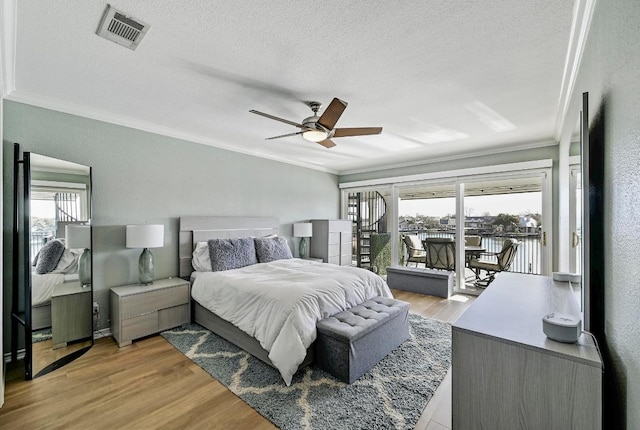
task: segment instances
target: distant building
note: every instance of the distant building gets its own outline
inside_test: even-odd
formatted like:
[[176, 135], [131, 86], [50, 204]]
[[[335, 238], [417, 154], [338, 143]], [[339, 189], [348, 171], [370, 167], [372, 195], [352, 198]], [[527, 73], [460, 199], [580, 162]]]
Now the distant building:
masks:
[[538, 224], [536, 220], [529, 215], [525, 215], [520, 217], [519, 227], [521, 232], [526, 233], [533, 233], [537, 232], [538, 228]]
[[466, 216], [465, 219], [465, 229], [473, 231], [480, 233], [481, 232], [491, 233], [494, 229], [493, 222], [495, 218], [494, 216]]
[[447, 217], [445, 218], [441, 218], [439, 222], [439, 226], [448, 230], [454, 230], [456, 226], [456, 219], [452, 217]]
[[422, 230], [423, 228], [423, 223], [420, 219], [416, 221], [408, 219], [404, 219], [399, 222], [399, 229], [402, 231], [415, 231]]

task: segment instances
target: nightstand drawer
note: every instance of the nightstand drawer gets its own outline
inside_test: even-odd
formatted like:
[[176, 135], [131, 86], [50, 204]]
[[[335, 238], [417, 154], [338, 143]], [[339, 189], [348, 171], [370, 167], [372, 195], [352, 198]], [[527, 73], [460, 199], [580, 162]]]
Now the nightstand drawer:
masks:
[[142, 294], [135, 294], [122, 298], [121, 305], [121, 313], [124, 318], [131, 316], [145, 314], [157, 310], [187, 303], [189, 302], [189, 287], [187, 283], [176, 287], [164, 288]]
[[189, 304], [181, 305], [163, 309], [158, 312], [158, 330], [160, 331], [172, 328], [189, 322]]
[[118, 340], [122, 342], [156, 333], [158, 330], [158, 312], [154, 311], [146, 314], [131, 318], [124, 319], [122, 322], [122, 332], [121, 339]]

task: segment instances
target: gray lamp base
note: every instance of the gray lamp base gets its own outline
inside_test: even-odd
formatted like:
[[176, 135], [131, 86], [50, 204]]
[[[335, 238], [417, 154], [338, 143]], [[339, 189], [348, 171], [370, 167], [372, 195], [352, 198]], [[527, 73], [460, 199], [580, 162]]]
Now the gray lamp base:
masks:
[[307, 238], [303, 236], [300, 240], [299, 247], [299, 254], [300, 258], [304, 259], [308, 258], [308, 251]]
[[78, 264], [78, 273], [80, 282], [82, 286], [86, 286], [91, 285], [92, 281], [91, 276], [91, 252], [89, 248], [85, 248], [79, 259]]
[[149, 285], [153, 284], [154, 274], [155, 271], [153, 255], [148, 248], [144, 248], [140, 256], [138, 268], [139, 268], [139, 279], [140, 285]]

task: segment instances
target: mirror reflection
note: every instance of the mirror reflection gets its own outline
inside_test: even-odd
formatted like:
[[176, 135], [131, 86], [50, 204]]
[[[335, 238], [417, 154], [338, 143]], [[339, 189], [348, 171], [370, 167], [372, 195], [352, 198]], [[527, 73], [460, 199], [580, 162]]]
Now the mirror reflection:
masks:
[[92, 345], [91, 241], [91, 180], [89, 167], [36, 154], [30, 154], [30, 203], [30, 222], [29, 249], [31, 269], [31, 320], [32, 342], [32, 374], [38, 376], [60, 366], [62, 360]]
[[[580, 150], [581, 140], [580, 135], [582, 122], [580, 118], [577, 122], [574, 134], [572, 140], [573, 142], [570, 151], [570, 156], [573, 156], [573, 160], [569, 166], [570, 179], [569, 183], [570, 187], [569, 201], [570, 217], [570, 239], [569, 272], [580, 275], [582, 271], [582, 250], [583, 246], [582, 215], [583, 209], [582, 198], [582, 176], [580, 160]], [[579, 307], [581, 308], [582, 304], [581, 291], [581, 284], [578, 282], [572, 282], [572, 286]]]

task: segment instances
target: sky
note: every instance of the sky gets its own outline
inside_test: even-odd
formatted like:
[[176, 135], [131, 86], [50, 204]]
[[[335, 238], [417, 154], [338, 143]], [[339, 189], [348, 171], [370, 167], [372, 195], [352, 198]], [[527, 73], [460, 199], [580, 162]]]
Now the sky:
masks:
[[[466, 215], [471, 216], [496, 215], [503, 213], [517, 215], [531, 213], [541, 213], [542, 209], [541, 192], [533, 192], [531, 193], [505, 194], [499, 195], [466, 197], [464, 205]], [[401, 200], [399, 206], [399, 216], [416, 216], [417, 214], [431, 216], [441, 217], [455, 213], [455, 198], [442, 198], [438, 199], [414, 200]]]
[[31, 217], [48, 218], [55, 219], [55, 204], [53, 200], [31, 200]]

